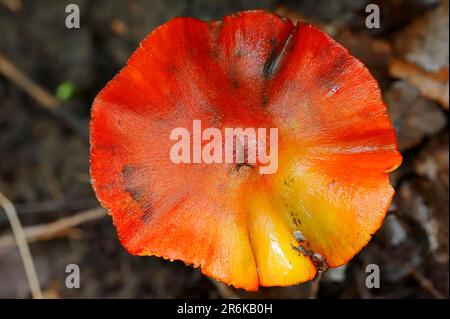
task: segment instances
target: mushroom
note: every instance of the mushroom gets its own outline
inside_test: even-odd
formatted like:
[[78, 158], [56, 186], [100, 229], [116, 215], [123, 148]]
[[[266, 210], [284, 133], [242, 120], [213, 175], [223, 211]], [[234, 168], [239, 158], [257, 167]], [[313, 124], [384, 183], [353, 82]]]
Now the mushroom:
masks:
[[[318, 272], [317, 257], [329, 267], [337, 267], [346, 263], [365, 246], [382, 223], [394, 193], [386, 174], [401, 164], [396, 137], [377, 83], [365, 66], [340, 45], [319, 29], [301, 22], [295, 25], [289, 20], [264, 11], [245, 11], [208, 23], [192, 18], [176, 18], [157, 28], [146, 37], [121, 71], [102, 90], [93, 103], [90, 129], [92, 185], [99, 200], [111, 215], [122, 245], [133, 255], [154, 255], [199, 267], [204, 274], [230, 285], [252, 291], [261, 286], [285, 286], [312, 280]], [[174, 128], [191, 128], [194, 120], [224, 132], [226, 128], [276, 128], [278, 132], [278, 168], [274, 174], [260, 174], [257, 164], [206, 162], [174, 163], [169, 156], [173, 141], [169, 138]], [[303, 234], [300, 243], [294, 234]]]

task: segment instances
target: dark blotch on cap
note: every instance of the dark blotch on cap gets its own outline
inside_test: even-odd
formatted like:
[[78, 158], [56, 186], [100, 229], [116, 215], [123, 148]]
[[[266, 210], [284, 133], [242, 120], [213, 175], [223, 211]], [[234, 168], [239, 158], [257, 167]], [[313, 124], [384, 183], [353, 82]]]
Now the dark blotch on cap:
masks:
[[123, 167], [122, 172], [123, 177], [126, 179], [130, 178], [132, 174], [133, 174], [135, 170], [134, 166], [128, 164]]
[[143, 222], [148, 222], [151, 220], [152, 210], [152, 202], [150, 196], [145, 196], [149, 194], [148, 193], [145, 188], [145, 185], [141, 185], [136, 182], [137, 170], [134, 165], [127, 164], [122, 168], [122, 173], [124, 180], [124, 191], [128, 193], [136, 204], [139, 206], [143, 213], [142, 218]]
[[276, 52], [277, 40], [273, 38], [274, 39], [270, 39], [271, 51], [268, 58], [265, 63], [263, 69], [263, 76], [264, 78], [268, 78], [272, 76], [275, 72], [276, 68], [277, 56]]

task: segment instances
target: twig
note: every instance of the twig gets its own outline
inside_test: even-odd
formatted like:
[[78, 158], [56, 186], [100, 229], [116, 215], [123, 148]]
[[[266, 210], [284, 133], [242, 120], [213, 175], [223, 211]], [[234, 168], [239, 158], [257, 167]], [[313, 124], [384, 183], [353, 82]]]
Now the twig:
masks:
[[0, 192], [0, 205], [5, 212], [10, 223], [12, 231], [19, 249], [20, 255], [23, 262], [31, 293], [34, 299], [42, 299], [42, 293], [34, 264], [24, 232], [19, 219], [17, 215], [16, 211], [11, 201]]
[[21, 88], [37, 102], [57, 117], [64, 121], [66, 124], [80, 135], [86, 140], [88, 139], [88, 135], [87, 124], [82, 122], [64, 108], [61, 104], [60, 100], [52, 94], [40, 86], [19, 69], [3, 55], [0, 52], [0, 73], [12, 82]]
[[436, 289], [431, 281], [418, 271], [412, 267], [410, 267], [410, 272], [413, 277], [413, 278], [417, 280], [421, 286], [423, 288], [431, 294], [434, 298], [441, 299], [445, 299], [444, 295]]
[[[72, 216], [63, 218], [49, 223], [26, 227], [23, 231], [26, 241], [30, 243], [38, 241], [51, 239], [59, 236], [70, 228], [73, 228], [90, 221], [96, 220], [107, 216], [104, 208], [93, 208], [88, 210], [80, 212]], [[0, 249], [7, 249], [15, 246], [15, 242], [13, 236], [10, 234], [0, 236]]]
[[56, 109], [60, 103], [58, 99], [37, 84], [28, 77], [21, 71], [16, 67], [4, 56], [0, 53], [0, 72], [7, 78], [12, 82], [19, 86], [41, 105], [48, 109]]

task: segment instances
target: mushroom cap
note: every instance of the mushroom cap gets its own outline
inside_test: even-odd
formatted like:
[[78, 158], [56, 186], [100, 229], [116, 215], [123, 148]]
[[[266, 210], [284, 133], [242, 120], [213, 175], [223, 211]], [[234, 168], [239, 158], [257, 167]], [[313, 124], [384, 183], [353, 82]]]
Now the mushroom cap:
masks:
[[[102, 90], [93, 103], [90, 127], [92, 185], [100, 202], [109, 211], [123, 246], [133, 255], [155, 255], [200, 267], [203, 273], [227, 284], [248, 290], [257, 290], [259, 286], [287, 286], [311, 280], [323, 266], [337, 267], [346, 263], [366, 244], [381, 225], [394, 193], [386, 174], [401, 164], [396, 138], [376, 81], [364, 65], [321, 30], [302, 22], [295, 25], [289, 20], [264, 11], [245, 11], [208, 23], [192, 18], [176, 18], [157, 28], [142, 41], [125, 66]], [[191, 128], [193, 119], [201, 119], [204, 125], [217, 127], [278, 128], [278, 172], [264, 176], [252, 167], [213, 163], [174, 164], [169, 156], [172, 143], [169, 138], [172, 129], [178, 127]]]

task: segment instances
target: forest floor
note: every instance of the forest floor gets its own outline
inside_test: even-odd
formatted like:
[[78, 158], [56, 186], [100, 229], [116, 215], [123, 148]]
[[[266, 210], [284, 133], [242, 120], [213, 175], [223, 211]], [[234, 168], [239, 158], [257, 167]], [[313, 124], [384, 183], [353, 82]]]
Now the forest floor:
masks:
[[[47, 298], [172, 298], [224, 297], [291, 298], [448, 298], [449, 148], [448, 123], [448, 1], [418, 0], [374, 1], [381, 9], [381, 29], [366, 29], [364, 22], [366, 1], [278, 1], [274, 0], [258, 1], [164, 1], [0, 0], [0, 64], [10, 63], [50, 95], [49, 99], [41, 92], [36, 96], [32, 96], [21, 78], [14, 80], [0, 73], [0, 191], [12, 201], [27, 233], [40, 284]], [[86, 135], [91, 103], [98, 92], [125, 63], [142, 38], [155, 27], [176, 16], [192, 16], [206, 20], [216, 20], [232, 12], [252, 8], [264, 8], [295, 20], [302, 20], [318, 25], [365, 63], [379, 82], [399, 139], [399, 146], [404, 158], [403, 164], [390, 178], [397, 191], [385, 222], [368, 245], [345, 266], [331, 270], [312, 283], [284, 288], [264, 288], [252, 294], [218, 284], [180, 262], [171, 262], [154, 257], [133, 257], [122, 248], [110, 219], [101, 210], [85, 211], [99, 206], [90, 185], [89, 168], [89, 146]], [[0, 209], [0, 297], [27, 298], [30, 293], [20, 257], [7, 220]], [[69, 31], [64, 27], [65, 5], [76, 2], [81, 8], [81, 28]], [[81, 289], [65, 288], [65, 266], [74, 263], [81, 268]], [[365, 266], [372, 263], [380, 266], [382, 283], [380, 289], [367, 289]]]

